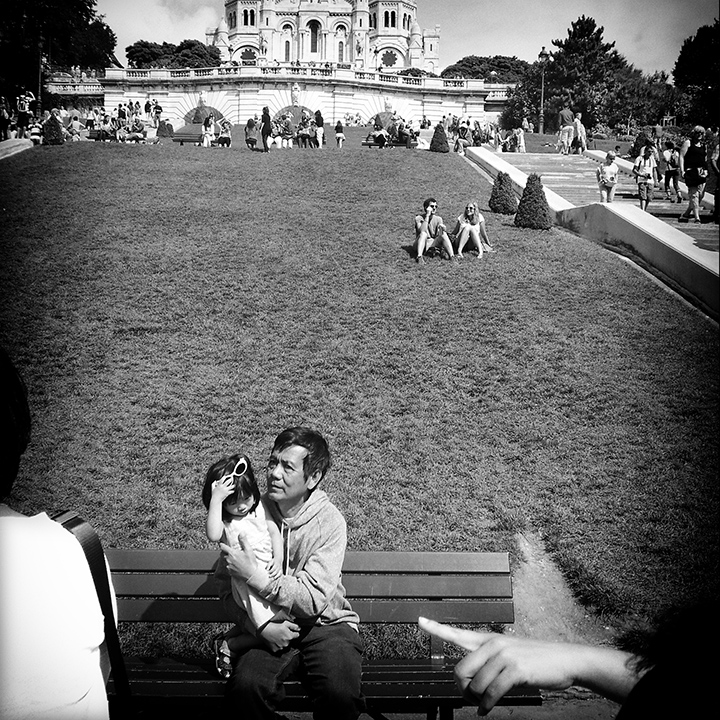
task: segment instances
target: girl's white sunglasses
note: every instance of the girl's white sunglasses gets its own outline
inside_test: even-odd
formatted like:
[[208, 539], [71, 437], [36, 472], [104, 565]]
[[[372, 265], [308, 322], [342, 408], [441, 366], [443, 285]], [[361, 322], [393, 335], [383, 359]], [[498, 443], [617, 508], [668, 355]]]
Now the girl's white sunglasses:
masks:
[[223, 483], [226, 479], [230, 479], [234, 480], [237, 476], [239, 478], [247, 472], [248, 466], [247, 462], [245, 458], [241, 458], [236, 464], [232, 472], [221, 477], [219, 482]]

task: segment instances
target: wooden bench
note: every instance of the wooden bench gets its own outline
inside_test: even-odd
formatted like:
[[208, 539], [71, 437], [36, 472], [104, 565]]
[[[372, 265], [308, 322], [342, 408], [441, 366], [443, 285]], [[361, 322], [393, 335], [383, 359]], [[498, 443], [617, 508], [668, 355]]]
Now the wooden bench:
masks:
[[[514, 611], [508, 553], [347, 552], [343, 570], [343, 581], [349, 599], [364, 625], [393, 623], [415, 625], [419, 615], [447, 623], [513, 623]], [[154, 550], [111, 550], [107, 552], [118, 602], [118, 618], [121, 623], [226, 623], [216, 592], [212, 569], [219, 558], [216, 551]], [[368, 714], [376, 720], [383, 720], [383, 713], [426, 713], [428, 718], [452, 719], [454, 710], [467, 705], [457, 689], [453, 675], [454, 662], [444, 656], [442, 643], [433, 639], [428, 657], [420, 659], [365, 660], [362, 679]], [[178, 717], [178, 709], [189, 716], [200, 717], [221, 706], [225, 683], [216, 673], [210, 651], [204, 659], [156, 659], [126, 658], [132, 691], [138, 705], [152, 712], [152, 717]], [[310, 711], [309, 699], [299, 682], [286, 682], [287, 697], [280, 711]], [[505, 705], [541, 705], [538, 689], [519, 688], [502, 700]]]
[[[418, 144], [417, 140], [412, 140], [409, 145], [409, 146], [404, 142], [393, 140], [388, 140], [384, 147], [407, 147], [408, 149], [412, 149], [417, 148]], [[365, 139], [367, 140], [362, 141], [361, 145], [365, 147], [381, 147], [378, 143], [374, 141]]]

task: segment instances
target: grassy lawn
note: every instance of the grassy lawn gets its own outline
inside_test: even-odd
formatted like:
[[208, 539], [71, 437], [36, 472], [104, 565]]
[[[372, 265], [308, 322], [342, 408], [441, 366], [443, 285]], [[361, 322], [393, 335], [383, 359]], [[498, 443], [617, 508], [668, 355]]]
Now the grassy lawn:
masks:
[[[206, 547], [200, 491], [205, 469], [223, 453], [245, 450], [261, 470], [275, 434], [287, 424], [308, 423], [327, 434], [335, 464], [324, 486], [346, 515], [352, 549], [512, 550], [514, 533], [528, 528], [542, 533], [580, 599], [616, 620], [649, 615], [667, 604], [717, 592], [718, 504], [718, 328], [615, 255], [563, 231], [527, 231], [486, 210], [491, 187], [456, 154], [359, 149], [359, 133], [342, 151], [274, 151], [268, 154], [172, 145], [130, 147], [91, 143], [32, 149], [0, 163], [3, 198], [0, 282], [0, 341], [15, 360], [29, 385], [35, 432], [10, 504], [25, 512], [74, 508], [96, 526], [107, 546]], [[497, 254], [456, 263], [434, 260], [422, 269], [411, 260], [412, 217], [429, 194], [437, 197], [446, 221], [460, 213], [469, 197], [479, 199]]]

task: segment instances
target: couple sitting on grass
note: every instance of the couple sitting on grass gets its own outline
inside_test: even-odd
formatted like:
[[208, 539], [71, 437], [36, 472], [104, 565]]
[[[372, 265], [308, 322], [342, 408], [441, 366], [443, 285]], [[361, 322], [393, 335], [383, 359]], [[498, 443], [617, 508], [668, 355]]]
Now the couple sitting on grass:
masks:
[[472, 201], [468, 202], [464, 211], [457, 219], [455, 228], [452, 233], [455, 237], [457, 243], [455, 252], [442, 217], [437, 214], [437, 202], [435, 198], [427, 198], [423, 204], [423, 212], [415, 217], [415, 228], [416, 238], [415, 242], [416, 262], [424, 265], [424, 255], [434, 256], [438, 252], [447, 259], [463, 258], [463, 250], [469, 240], [476, 249], [478, 257], [482, 257], [484, 252], [495, 252], [490, 244], [483, 215], [479, 212], [477, 203]]

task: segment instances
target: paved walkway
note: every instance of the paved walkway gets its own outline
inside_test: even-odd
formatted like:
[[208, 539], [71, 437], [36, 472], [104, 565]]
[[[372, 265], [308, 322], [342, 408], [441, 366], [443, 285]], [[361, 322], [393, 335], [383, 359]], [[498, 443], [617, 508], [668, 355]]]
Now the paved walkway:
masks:
[[[536, 173], [540, 175], [544, 185], [574, 205], [580, 206], [599, 201], [599, 195], [595, 173], [598, 163], [591, 158], [580, 155], [570, 155], [535, 153], [501, 153], [502, 159], [527, 174]], [[701, 213], [703, 222], [699, 224], [678, 222], [678, 216], [687, 208], [687, 202], [677, 204], [664, 200], [664, 190], [655, 188], [655, 199], [649, 204], [649, 211], [659, 219], [677, 228], [692, 238], [698, 246], [704, 249], [720, 252], [720, 239], [717, 225], [710, 220], [708, 211]], [[639, 206], [636, 185], [632, 177], [621, 171], [614, 201], [620, 203], [630, 203]]]

